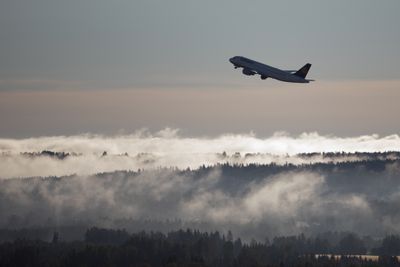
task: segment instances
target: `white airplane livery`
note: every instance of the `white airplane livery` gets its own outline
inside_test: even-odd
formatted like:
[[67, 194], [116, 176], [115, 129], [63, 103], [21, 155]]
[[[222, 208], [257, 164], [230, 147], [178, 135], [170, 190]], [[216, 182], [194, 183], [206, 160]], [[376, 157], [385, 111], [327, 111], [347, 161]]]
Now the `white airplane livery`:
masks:
[[283, 70], [269, 66], [253, 60], [240, 56], [236, 56], [229, 59], [230, 62], [237, 68], [243, 68], [242, 73], [249, 76], [259, 74], [264, 81], [267, 78], [271, 78], [282, 81], [286, 82], [297, 83], [308, 83], [315, 80], [305, 79], [312, 64], [308, 63], [298, 70]]

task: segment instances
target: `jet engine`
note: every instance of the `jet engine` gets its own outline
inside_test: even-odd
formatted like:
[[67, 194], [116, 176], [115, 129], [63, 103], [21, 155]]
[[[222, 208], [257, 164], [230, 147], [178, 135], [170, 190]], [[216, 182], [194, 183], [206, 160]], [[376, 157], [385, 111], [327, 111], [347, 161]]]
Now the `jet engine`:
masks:
[[250, 69], [244, 68], [242, 71], [243, 74], [245, 75], [249, 75], [249, 76], [257, 74], [256, 73], [256, 72]]

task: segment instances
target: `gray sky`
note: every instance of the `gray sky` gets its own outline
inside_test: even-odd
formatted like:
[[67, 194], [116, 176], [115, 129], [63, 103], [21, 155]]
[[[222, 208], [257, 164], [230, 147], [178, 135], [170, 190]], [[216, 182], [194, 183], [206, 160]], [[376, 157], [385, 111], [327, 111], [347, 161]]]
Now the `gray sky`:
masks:
[[[0, 2], [0, 137], [21, 137], [89, 132], [111, 134], [122, 130], [130, 132], [145, 127], [156, 131], [167, 126], [181, 128], [183, 133], [190, 135], [216, 135], [227, 132], [255, 132], [265, 136], [283, 130], [295, 134], [307, 131], [317, 131], [324, 134], [347, 135], [400, 133], [400, 126], [397, 121], [400, 110], [397, 103], [400, 98], [400, 28], [400, 1], [357, 0], [353, 1], [213, 1], [209, 0], [133, 1], [73, 0], [69, 1], [39, 0], [5, 0]], [[262, 81], [255, 77], [246, 77], [235, 71], [227, 60], [234, 55], [247, 56], [277, 67], [296, 69], [308, 62], [314, 63], [308, 76], [317, 80], [313, 85], [282, 84], [270, 80]]]

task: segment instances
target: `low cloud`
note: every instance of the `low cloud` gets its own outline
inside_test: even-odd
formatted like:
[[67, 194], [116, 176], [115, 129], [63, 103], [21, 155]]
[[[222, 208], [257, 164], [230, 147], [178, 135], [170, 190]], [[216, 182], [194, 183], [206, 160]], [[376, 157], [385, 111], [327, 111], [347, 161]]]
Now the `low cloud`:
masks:
[[[1, 216], [0, 227], [27, 227], [48, 225], [55, 226], [82, 224], [131, 229], [133, 222], [142, 221], [138, 228], [149, 228], [149, 222], [164, 222], [177, 220], [181, 223], [170, 223], [169, 227], [193, 227], [205, 230], [232, 230], [238, 235], [246, 239], [255, 237], [261, 240], [266, 236], [297, 234], [303, 232], [311, 234], [327, 231], [349, 231], [376, 236], [381, 236], [387, 233], [400, 233], [400, 216], [398, 212], [400, 200], [398, 174], [399, 166], [395, 173], [393, 165], [389, 165], [380, 172], [362, 170], [355, 168], [344, 172], [336, 171], [319, 172], [307, 171], [283, 171], [272, 175], [265, 170], [258, 174], [250, 167], [234, 167], [233, 172], [242, 174], [239, 180], [235, 179], [218, 167], [206, 170], [186, 171], [162, 169], [139, 172], [116, 172], [95, 176], [76, 176], [59, 178], [11, 179], [1, 181], [0, 194], [0, 210]], [[365, 189], [374, 185], [368, 181], [378, 178], [387, 181], [386, 185], [371, 192]], [[153, 226], [152, 230], [157, 230], [157, 226]], [[364, 187], [359, 186], [364, 181]]]
[[[233, 230], [237, 235], [247, 239], [255, 237], [261, 240], [266, 236], [287, 235], [303, 232], [312, 234], [327, 231], [351, 231], [374, 236], [400, 232], [399, 153], [377, 153], [378, 152], [400, 150], [400, 137], [396, 135], [381, 137], [376, 135], [344, 138], [308, 133], [294, 137], [281, 132], [267, 138], [260, 138], [253, 134], [234, 135], [228, 134], [213, 138], [181, 137], [178, 130], [168, 129], [153, 134], [143, 130], [131, 135], [107, 136], [91, 135], [47, 137], [24, 139], [0, 139], [0, 178], [22, 177], [26, 179], [0, 179], [0, 227], [12, 228], [19, 227], [75, 225], [79, 224], [121, 228], [159, 230], [189, 227], [207, 230]], [[302, 154], [312, 152], [346, 152], [351, 154]], [[217, 163], [230, 163], [231, 167]]]
[[[252, 133], [248, 134], [225, 134], [214, 138], [184, 137], [180, 136], [178, 130], [167, 128], [157, 133], [152, 134], [144, 130], [128, 135], [109, 136], [93, 135], [61, 136], [20, 139], [0, 139], [0, 177], [4, 178], [17, 177], [44, 176], [57, 176], [73, 174], [83, 175], [118, 170], [131, 170], [155, 168], [160, 167], [197, 168], [203, 165], [214, 165], [218, 163], [245, 164], [255, 163], [262, 164], [268, 164], [272, 162], [279, 164], [291, 163], [296, 164], [323, 162], [330, 160], [319, 155], [303, 158], [295, 156], [300, 153], [329, 152], [373, 152], [396, 151], [400, 150], [400, 135], [381, 136], [375, 135], [342, 138], [333, 136], [322, 136], [317, 133], [305, 133], [294, 137], [284, 133], [278, 133], [266, 138], [261, 138]], [[49, 151], [70, 153], [72, 155], [61, 160], [54, 157], [50, 157], [22, 155], [21, 153], [35, 153], [48, 150]], [[347, 161], [358, 160], [355, 158], [347, 157], [340, 160]], [[107, 155], [102, 157], [104, 150]]]

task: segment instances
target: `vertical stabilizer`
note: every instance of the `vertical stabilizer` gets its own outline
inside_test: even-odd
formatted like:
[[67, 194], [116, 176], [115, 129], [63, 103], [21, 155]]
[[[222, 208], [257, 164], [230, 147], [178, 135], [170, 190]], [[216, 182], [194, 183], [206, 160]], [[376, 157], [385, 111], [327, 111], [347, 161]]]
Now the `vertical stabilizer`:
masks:
[[304, 79], [308, 73], [309, 69], [311, 68], [311, 64], [309, 63], [308, 63], [301, 68], [295, 73], [293, 74]]

